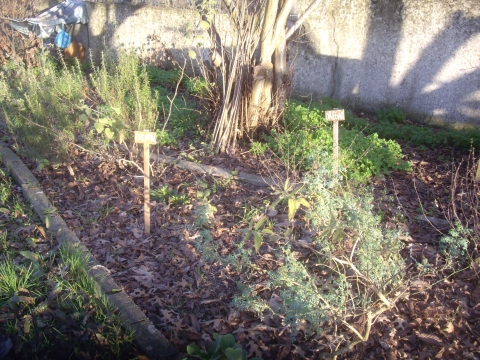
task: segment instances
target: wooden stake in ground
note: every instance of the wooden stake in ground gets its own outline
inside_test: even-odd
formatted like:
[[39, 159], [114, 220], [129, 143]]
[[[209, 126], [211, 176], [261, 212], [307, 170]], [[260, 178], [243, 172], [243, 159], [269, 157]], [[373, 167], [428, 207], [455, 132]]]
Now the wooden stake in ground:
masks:
[[480, 159], [477, 164], [477, 170], [476, 172], [475, 181], [480, 182]]
[[156, 139], [156, 133], [147, 131], [135, 131], [135, 142], [144, 144], [144, 213], [145, 233], [150, 235], [150, 164], [149, 145], [153, 145], [157, 144]]
[[338, 122], [345, 120], [344, 110], [334, 109], [335, 110], [325, 111], [325, 117], [327, 121], [333, 121], [333, 151], [334, 171], [335, 175], [338, 175], [338, 156], [339, 152], [338, 139], [339, 130], [338, 126]]

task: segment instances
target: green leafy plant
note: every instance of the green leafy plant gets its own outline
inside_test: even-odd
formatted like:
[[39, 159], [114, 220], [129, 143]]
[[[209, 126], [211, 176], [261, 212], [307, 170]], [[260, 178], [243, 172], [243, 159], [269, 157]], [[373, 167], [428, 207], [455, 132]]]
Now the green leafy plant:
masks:
[[194, 345], [189, 345], [187, 348], [187, 353], [191, 356], [193, 356], [198, 359], [205, 360], [247, 360], [247, 354], [240, 345], [236, 343], [235, 338], [230, 334], [220, 335], [217, 333], [213, 333], [214, 341], [207, 351], [202, 350], [198, 346]]
[[[124, 138], [124, 129], [126, 128], [125, 123], [117, 118], [121, 115], [121, 111], [119, 108], [115, 108], [111, 109], [107, 107], [102, 107], [101, 115], [95, 123], [94, 126], [96, 130], [99, 134], [103, 133], [108, 140], [113, 140], [116, 134], [118, 137], [118, 141], [122, 142]], [[111, 113], [114, 113], [114, 118], [107, 115]]]
[[466, 259], [470, 242], [469, 238], [473, 235], [473, 230], [463, 227], [460, 223], [456, 223], [454, 228], [450, 229], [447, 235], [443, 236], [439, 239], [439, 253], [453, 259]]
[[163, 202], [167, 203], [170, 196], [173, 192], [166, 183], [165, 185], [164, 185], [157, 189], [152, 189], [151, 191], [151, 195], [153, 199]]
[[50, 165], [50, 161], [47, 159], [42, 159], [38, 161], [38, 164], [36, 170], [40, 171], [44, 168]]
[[187, 93], [198, 97], [203, 98], [207, 96], [211, 90], [211, 86], [213, 86], [204, 79], [199, 77], [194, 77], [186, 80], [186, 85]]
[[293, 221], [294, 216], [302, 205], [309, 209], [310, 205], [306, 198], [299, 195], [301, 193], [302, 187], [298, 185], [290, 185], [289, 179], [287, 179], [284, 184], [283, 188], [274, 188], [273, 196], [277, 196], [277, 199], [272, 203], [271, 208], [273, 209], [281, 202], [287, 201], [288, 205], [288, 217], [289, 221]]
[[[406, 121], [406, 114], [400, 110], [395, 108], [387, 108], [378, 112], [375, 116], [377, 123], [370, 123], [361, 129], [365, 134], [378, 134], [379, 137], [389, 140], [403, 140], [408, 142], [417, 146], [424, 146], [430, 148], [438, 146], [451, 146], [467, 153], [472, 148], [480, 149], [480, 133], [477, 128], [454, 129], [443, 129], [417, 124], [411, 124]], [[350, 128], [356, 128], [355, 120], [348, 120], [346, 125]]]
[[266, 154], [264, 153], [268, 150], [268, 146], [267, 144], [255, 141], [254, 140], [251, 144], [251, 147], [249, 151], [252, 155], [257, 155], [255, 156]]
[[163, 131], [163, 124], [167, 122], [165, 126], [167, 132], [160, 133], [159, 140], [160, 144], [176, 146], [179, 139], [187, 135], [193, 137], [198, 136], [199, 130], [202, 126], [204, 119], [201, 113], [196, 108], [196, 104], [191, 100], [185, 98], [175, 97], [173, 94], [159, 95], [157, 104], [160, 115], [160, 120], [157, 124], [157, 128], [162, 128], [156, 132]]
[[[306, 170], [318, 168], [322, 166], [331, 159], [333, 152], [333, 137], [331, 125], [325, 121], [324, 114], [325, 110], [330, 108], [333, 104], [326, 102], [321, 105], [308, 104], [297, 101], [290, 101], [285, 112], [283, 130], [273, 130], [270, 136], [265, 137], [270, 149], [274, 152], [285, 162], [301, 169]], [[364, 135], [360, 129], [361, 125], [359, 123], [350, 129], [342, 127], [339, 134], [340, 156], [340, 165], [344, 171], [346, 177], [357, 181], [364, 182], [371, 177], [381, 173], [388, 174], [390, 169], [399, 170], [409, 170], [411, 167], [410, 163], [404, 161], [400, 146], [395, 141], [381, 139], [377, 134]], [[353, 116], [347, 111], [347, 118]]]
[[[152, 86], [168, 87], [173, 88], [176, 86], [182, 75], [181, 69], [171, 69], [171, 70], [159, 68], [152, 65], [147, 65], [145, 69], [148, 75], [148, 80]], [[182, 84], [183, 86], [186, 80], [182, 80]]]
[[166, 184], [161, 187], [157, 189], [151, 189], [151, 195], [153, 199], [173, 205], [181, 205], [188, 204], [190, 201], [189, 197], [185, 194], [180, 194], [174, 190], [169, 188]]
[[376, 117], [377, 120], [381, 123], [393, 123], [404, 124], [406, 120], [406, 114], [400, 110], [398, 109], [393, 107], [389, 107], [377, 112]]
[[268, 218], [263, 214], [256, 222], [254, 222], [255, 218], [251, 219], [249, 226], [249, 230], [247, 230], [245, 235], [243, 239], [243, 243], [244, 242], [248, 241], [252, 236], [254, 241], [255, 250], [258, 254], [264, 236], [269, 236], [273, 238], [276, 237], [274, 233], [271, 229], [267, 228], [262, 228]]
[[170, 204], [175, 205], [185, 205], [190, 203], [190, 199], [189, 199], [188, 195], [184, 194], [174, 194], [170, 196], [169, 200]]

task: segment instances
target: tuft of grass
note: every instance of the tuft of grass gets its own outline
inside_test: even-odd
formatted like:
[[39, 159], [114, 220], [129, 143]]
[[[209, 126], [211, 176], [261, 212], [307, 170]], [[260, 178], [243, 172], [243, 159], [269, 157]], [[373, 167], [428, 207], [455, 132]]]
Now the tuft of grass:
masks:
[[[132, 359], [138, 354], [133, 345], [134, 334], [122, 328], [121, 321], [116, 312], [102, 294], [99, 285], [87, 274], [87, 257], [76, 246], [66, 243], [60, 246], [50, 232], [44, 229], [31, 212], [25, 212], [19, 217], [14, 216], [16, 207], [28, 208], [21, 196], [12, 186], [11, 180], [2, 169], [0, 175], [0, 193], [7, 194], [3, 197], [2, 211], [10, 216], [4, 217], [3, 228], [0, 234], [0, 315], [6, 319], [4, 326], [0, 328], [0, 336], [8, 336], [14, 345], [10, 353], [14, 358], [43, 359], [72, 358]], [[26, 228], [26, 224], [36, 224], [33, 230], [16, 231], [20, 226]], [[4, 188], [11, 188], [11, 193], [6, 192]]]
[[[27, 293], [35, 297], [40, 295], [42, 286], [40, 278], [36, 274], [31, 263], [29, 266], [17, 265], [11, 262], [10, 258], [6, 257], [0, 261], [0, 308], [10, 304], [12, 306], [16, 303], [22, 302], [23, 299], [20, 297], [22, 293]], [[34, 300], [32, 299], [27, 301], [30, 302]]]

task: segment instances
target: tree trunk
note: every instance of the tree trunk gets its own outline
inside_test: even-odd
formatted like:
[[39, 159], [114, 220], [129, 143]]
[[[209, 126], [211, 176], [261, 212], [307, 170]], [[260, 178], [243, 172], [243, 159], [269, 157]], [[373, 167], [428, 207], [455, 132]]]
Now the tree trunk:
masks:
[[[216, 85], [222, 87], [222, 96], [221, 103], [215, 116], [215, 126], [212, 139], [213, 144], [218, 151], [224, 152], [234, 148], [240, 131], [244, 132], [248, 135], [255, 138], [259, 135], [259, 129], [271, 128], [283, 113], [287, 96], [288, 85], [290, 81], [287, 74], [287, 41], [299, 27], [316, 6], [320, 4], [321, 0], [313, 0], [305, 12], [292, 24], [287, 27], [287, 20], [292, 9], [296, 4], [296, 0], [223, 0], [238, 31], [237, 42], [230, 57], [222, 46], [220, 37], [212, 23], [210, 29], [212, 40], [213, 54], [217, 55], [218, 63], [213, 60], [222, 81]], [[210, 24], [213, 20], [213, 16], [206, 16], [212, 12], [206, 7], [207, 11], [203, 10], [202, 19]], [[254, 51], [258, 46], [260, 51], [260, 59], [254, 59]], [[252, 65], [254, 69], [253, 79], [251, 72]], [[203, 0], [197, 0], [198, 4]]]
[[274, 76], [273, 89], [274, 99], [275, 99], [274, 108], [275, 112], [272, 121], [271, 125], [275, 125], [279, 118], [282, 117], [285, 107], [287, 96], [287, 91], [285, 82], [287, 74], [287, 50], [285, 29], [281, 29], [283, 30], [279, 35], [279, 41], [274, 53], [273, 66]]
[[[254, 79], [248, 107], [247, 120], [247, 128], [251, 136], [260, 125], [260, 119], [266, 115], [271, 104], [271, 97], [272, 81], [271, 70], [265, 68], [262, 76]], [[260, 38], [260, 65], [264, 64], [271, 63], [272, 55], [275, 48], [273, 43], [274, 39], [274, 30], [279, 4], [279, 0], [267, 0], [265, 15]]]

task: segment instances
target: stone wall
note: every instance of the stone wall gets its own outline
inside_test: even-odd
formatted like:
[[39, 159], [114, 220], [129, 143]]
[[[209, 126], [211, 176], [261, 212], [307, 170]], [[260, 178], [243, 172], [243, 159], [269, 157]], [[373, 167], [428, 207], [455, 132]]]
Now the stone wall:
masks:
[[[340, 100], [344, 107], [372, 112], [389, 105], [403, 109], [414, 119], [461, 124], [480, 124], [480, 9], [477, 0], [324, 0], [305, 23], [304, 35], [291, 44], [289, 58], [296, 60], [292, 88], [296, 95], [317, 99], [321, 96], [327, 96]], [[199, 29], [192, 31], [191, 26], [198, 22], [198, 17], [189, 0], [92, 0], [87, 2], [89, 26], [77, 26], [73, 35], [98, 56], [104, 44], [115, 50], [122, 47], [133, 48], [145, 59], [159, 65], [169, 65], [171, 58], [183, 63], [189, 49], [199, 49], [200, 58], [208, 53], [209, 38]], [[233, 39], [226, 15], [218, 15], [220, 32], [227, 35], [226, 45], [230, 45]], [[298, 11], [302, 12], [311, 0], [299, 0]], [[186, 6], [175, 6], [183, 2]]]

